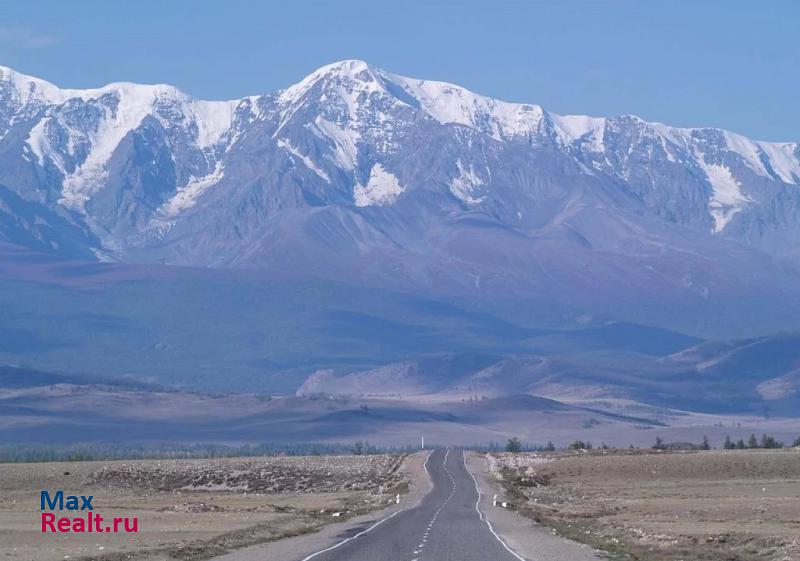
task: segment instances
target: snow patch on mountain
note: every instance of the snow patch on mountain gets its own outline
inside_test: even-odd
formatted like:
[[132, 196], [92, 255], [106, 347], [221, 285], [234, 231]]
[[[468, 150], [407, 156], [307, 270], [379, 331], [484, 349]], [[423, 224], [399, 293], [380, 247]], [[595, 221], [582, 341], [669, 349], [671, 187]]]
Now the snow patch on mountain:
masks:
[[202, 101], [189, 99], [182, 95], [181, 104], [184, 114], [189, 115], [197, 127], [196, 146], [201, 149], [210, 147], [220, 142], [225, 134], [231, 129], [237, 107], [241, 103], [237, 100], [225, 101]]
[[[19, 73], [0, 66], [0, 80], [12, 84], [18, 106], [36, 103], [47, 106], [47, 115], [32, 127], [26, 141], [27, 148], [41, 166], [47, 160], [51, 161], [63, 176], [60, 203], [67, 208], [83, 211], [85, 204], [97, 190], [101, 189], [107, 177], [106, 165], [124, 137], [140, 126], [146, 117], [153, 116], [166, 128], [185, 127], [198, 149], [205, 150], [219, 143], [231, 128], [239, 101], [206, 101], [194, 100], [173, 86], [165, 85], [141, 85], [123, 82], [92, 89], [62, 89], [48, 82]], [[64, 118], [64, 112], [70, 109], [70, 100], [80, 100], [101, 111], [102, 117], [98, 123], [88, 122], [82, 124], [73, 118]], [[74, 157], [78, 143], [85, 149], [85, 157], [66, 166], [65, 156]], [[52, 135], [65, 141], [60, 153], [53, 143]], [[176, 121], [176, 113], [182, 117]], [[58, 130], [50, 131], [54, 125]]]
[[486, 196], [474, 197], [475, 191], [484, 186], [484, 182], [475, 172], [471, 165], [465, 167], [459, 158], [456, 163], [458, 173], [452, 180], [450, 187], [451, 192], [460, 200], [468, 204], [479, 204], [485, 200]]
[[314, 121], [313, 125], [309, 127], [315, 135], [333, 144], [334, 151], [333, 158], [334, 162], [344, 169], [350, 171], [354, 170], [357, 164], [358, 150], [357, 146], [360, 136], [358, 132], [350, 128], [343, 128], [319, 116]]
[[291, 143], [283, 139], [278, 139], [277, 143], [279, 147], [287, 151], [293, 156], [301, 161], [308, 169], [312, 171], [327, 183], [330, 183], [330, 178], [327, 173], [314, 163], [312, 159], [309, 157], [300, 153], [298, 149], [291, 145]]
[[44, 167], [46, 159], [52, 161], [64, 175], [65, 173], [60, 164], [60, 159], [54, 156], [51, 146], [47, 137], [47, 126], [49, 122], [49, 118], [45, 118], [40, 120], [37, 124], [32, 127], [26, 140], [26, 144], [30, 151], [36, 158], [37, 163]]
[[762, 177], [790, 184], [800, 184], [800, 160], [797, 143], [782, 143], [757, 141], [729, 131], [722, 131], [715, 129], [684, 128], [672, 127], [659, 123], [648, 123], [651, 127], [670, 142], [692, 153], [702, 167], [703, 154], [698, 145], [697, 137], [703, 133], [720, 132], [725, 143], [722, 148], [736, 154], [746, 166], [756, 174]]
[[703, 168], [713, 189], [712, 195], [709, 202], [709, 211], [715, 222], [714, 227], [714, 233], [719, 233], [728, 225], [735, 215], [741, 211], [751, 200], [741, 191], [741, 185], [726, 166], [704, 164]]
[[389, 172], [380, 164], [375, 164], [372, 168], [366, 185], [357, 183], [354, 189], [354, 199], [356, 206], [360, 207], [373, 206], [383, 206], [388, 205], [394, 202], [404, 190], [395, 176]]
[[166, 218], [174, 218], [182, 211], [195, 205], [198, 198], [210, 187], [220, 182], [224, 176], [224, 169], [222, 163], [218, 162], [213, 172], [203, 177], [196, 177], [192, 176], [186, 184], [178, 189], [174, 196], [159, 209], [158, 216]]
[[771, 169], [778, 177], [781, 181], [791, 184], [800, 184], [800, 157], [798, 157], [798, 144], [794, 143], [777, 143], [759, 142], [759, 148], [762, 150]]
[[64, 177], [60, 203], [71, 209], [81, 211], [91, 195], [101, 188], [107, 176], [106, 164], [121, 141], [130, 131], [138, 127], [146, 116], [151, 113], [157, 90], [144, 90], [131, 86], [121, 88], [115, 92], [117, 107], [104, 103], [98, 103], [105, 114], [97, 129], [88, 131], [89, 143], [91, 147], [86, 158], [75, 170]]
[[603, 143], [606, 123], [606, 119], [586, 116], [574, 115], [569, 115], [563, 116], [550, 113], [551, 117], [555, 125], [555, 130], [562, 146], [568, 146], [579, 140], [584, 141], [591, 152], [604, 152], [604, 145]]

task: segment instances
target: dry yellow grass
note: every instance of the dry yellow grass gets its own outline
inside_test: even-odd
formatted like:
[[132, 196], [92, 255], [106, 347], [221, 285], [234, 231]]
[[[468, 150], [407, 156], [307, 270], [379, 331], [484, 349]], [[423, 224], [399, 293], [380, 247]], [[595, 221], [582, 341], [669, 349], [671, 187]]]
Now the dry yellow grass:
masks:
[[[202, 559], [235, 548], [313, 531], [325, 524], [383, 507], [407, 484], [399, 456], [346, 456], [340, 457], [268, 458], [169, 461], [71, 462], [0, 465], [0, 559], [43, 561], [87, 559], [121, 560]], [[139, 532], [134, 534], [42, 534], [39, 491], [63, 489], [66, 494], [94, 495], [94, 512], [105, 516], [139, 517]]]
[[553, 526], [565, 535], [591, 544], [618, 555], [648, 560], [800, 561], [800, 449], [784, 450], [765, 450], [634, 453], [626, 451], [584, 454], [500, 454], [495, 459], [495, 471], [502, 476], [504, 484], [520, 512]]

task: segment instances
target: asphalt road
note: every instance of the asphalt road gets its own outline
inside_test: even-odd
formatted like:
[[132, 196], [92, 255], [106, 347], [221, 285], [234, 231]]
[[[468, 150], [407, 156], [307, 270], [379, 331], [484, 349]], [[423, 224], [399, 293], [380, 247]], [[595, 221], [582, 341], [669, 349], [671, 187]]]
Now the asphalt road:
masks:
[[510, 550], [486, 521], [478, 508], [478, 493], [476, 481], [466, 468], [463, 451], [455, 449], [433, 451], [425, 464], [433, 483], [433, 488], [415, 508], [399, 511], [368, 526], [357, 530], [334, 545], [305, 557], [303, 561], [526, 561], [523, 557]]

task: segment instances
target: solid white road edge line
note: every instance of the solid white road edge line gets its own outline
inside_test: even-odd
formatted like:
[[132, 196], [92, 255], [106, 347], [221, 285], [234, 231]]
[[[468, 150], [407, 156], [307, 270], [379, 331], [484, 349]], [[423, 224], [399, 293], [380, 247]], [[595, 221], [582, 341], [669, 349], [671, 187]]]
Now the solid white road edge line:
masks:
[[[308, 561], [322, 554], [335, 549], [369, 532], [383, 523], [404, 511], [406, 509], [401, 509], [386, 517], [380, 520], [368, 528], [332, 546], [309, 555], [301, 561]], [[424, 466], [426, 473], [428, 473], [427, 464], [433, 450], [428, 452]]]
[[466, 458], [466, 454], [462, 449], [465, 470], [470, 474], [474, 482], [478, 498], [475, 504], [475, 509], [482, 521], [486, 523], [491, 533], [495, 538], [508, 552], [521, 561], [528, 561], [511, 549], [505, 542], [495, 531], [488, 519], [482, 512], [479, 507], [479, 504], [482, 496], [475, 475], [471, 473], [467, 467]]

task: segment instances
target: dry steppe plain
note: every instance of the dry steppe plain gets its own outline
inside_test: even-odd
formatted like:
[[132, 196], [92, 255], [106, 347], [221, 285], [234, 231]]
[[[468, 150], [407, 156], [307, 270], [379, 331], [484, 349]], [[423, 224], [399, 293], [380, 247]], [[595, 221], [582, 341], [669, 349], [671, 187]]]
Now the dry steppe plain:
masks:
[[613, 558], [649, 561], [800, 561], [800, 449], [673, 452], [628, 450], [563, 453], [494, 454], [488, 457], [490, 471], [502, 482], [513, 508], [522, 514], [552, 528], [554, 532], [604, 550]]
[[[396, 494], [406, 492], [410, 483], [404, 455], [361, 455], [357, 456], [278, 457], [201, 460], [153, 460], [16, 464], [0, 464], [0, 559], [34, 561], [69, 560], [185, 560], [206, 559], [237, 548], [312, 532], [329, 523], [338, 522], [384, 507], [394, 501]], [[94, 512], [105, 517], [139, 517], [139, 532], [130, 534], [42, 534], [40, 527], [39, 491], [58, 489], [73, 495], [94, 495]]]

